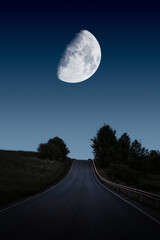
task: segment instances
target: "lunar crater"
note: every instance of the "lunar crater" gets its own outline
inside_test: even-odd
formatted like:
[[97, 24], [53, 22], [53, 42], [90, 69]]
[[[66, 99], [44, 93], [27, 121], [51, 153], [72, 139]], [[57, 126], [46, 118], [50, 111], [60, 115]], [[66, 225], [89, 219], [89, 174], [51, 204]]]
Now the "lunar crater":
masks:
[[94, 57], [86, 55], [84, 58], [84, 63], [87, 64], [92, 64], [94, 61]]

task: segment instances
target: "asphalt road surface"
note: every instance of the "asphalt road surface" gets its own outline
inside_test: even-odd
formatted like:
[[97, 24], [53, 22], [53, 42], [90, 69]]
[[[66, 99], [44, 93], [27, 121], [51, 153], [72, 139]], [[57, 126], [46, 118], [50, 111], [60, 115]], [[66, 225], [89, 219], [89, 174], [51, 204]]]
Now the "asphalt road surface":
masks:
[[76, 160], [73, 165], [72, 169], [66, 178], [60, 183], [48, 191], [45, 192], [0, 212], [0, 240], [33, 240], [46, 240], [50, 239], [55, 240], [65, 239], [70, 240], [125, 240], [149, 239], [153, 240], [160, 239], [160, 225], [124, 201], [113, 194], [102, 186], [97, 180], [93, 172], [92, 166], [89, 161], [80, 161]]

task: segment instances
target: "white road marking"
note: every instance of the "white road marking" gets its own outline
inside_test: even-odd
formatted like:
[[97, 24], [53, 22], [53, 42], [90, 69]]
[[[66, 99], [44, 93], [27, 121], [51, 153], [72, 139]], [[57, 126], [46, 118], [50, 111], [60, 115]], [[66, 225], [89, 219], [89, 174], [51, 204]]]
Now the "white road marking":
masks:
[[19, 205], [23, 203], [39, 196], [42, 195], [58, 186], [59, 185], [64, 181], [65, 181], [68, 176], [70, 173], [73, 167], [74, 163], [74, 160], [72, 164], [72, 165], [68, 173], [65, 177], [65, 178], [60, 181], [60, 182], [46, 190], [42, 192], [31, 197], [29, 197], [23, 200], [13, 204], [7, 207], [0, 210], [0, 212], [2, 212], [9, 209]]
[[135, 208], [142, 213], [152, 220], [158, 224], [160, 224], [160, 221], [150, 215], [138, 207], [132, 203], [128, 201], [111, 190], [101, 183], [97, 177], [94, 170], [93, 165], [91, 162], [92, 168], [92, 170], [97, 181], [101, 186], [116, 196], [130, 205]]

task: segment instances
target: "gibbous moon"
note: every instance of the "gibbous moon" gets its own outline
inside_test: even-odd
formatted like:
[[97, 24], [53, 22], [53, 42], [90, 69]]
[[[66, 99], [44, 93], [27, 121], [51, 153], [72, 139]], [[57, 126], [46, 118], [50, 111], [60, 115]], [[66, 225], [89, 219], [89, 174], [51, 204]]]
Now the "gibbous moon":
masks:
[[76, 83], [81, 82], [89, 78], [95, 73], [99, 66], [101, 59], [101, 49], [99, 44], [97, 40], [94, 36], [93, 34], [86, 30], [82, 30], [81, 32], [77, 34], [77, 35], [67, 47], [60, 61], [58, 68], [58, 72], [57, 74], [59, 79], [66, 82], [72, 83]]

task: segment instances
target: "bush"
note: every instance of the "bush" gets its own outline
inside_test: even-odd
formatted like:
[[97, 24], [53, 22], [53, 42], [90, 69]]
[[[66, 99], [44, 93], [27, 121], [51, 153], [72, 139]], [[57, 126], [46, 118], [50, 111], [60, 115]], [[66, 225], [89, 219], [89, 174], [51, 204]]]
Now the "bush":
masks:
[[140, 176], [139, 172], [138, 172], [134, 170], [129, 168], [128, 166], [120, 164], [111, 164], [110, 168], [107, 168], [106, 171], [107, 176], [108, 174], [109, 179], [113, 180], [111, 181], [116, 181], [116, 180], [136, 186], [138, 183]]

